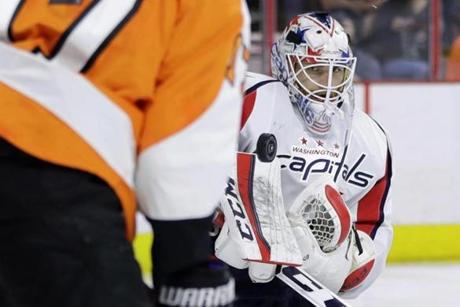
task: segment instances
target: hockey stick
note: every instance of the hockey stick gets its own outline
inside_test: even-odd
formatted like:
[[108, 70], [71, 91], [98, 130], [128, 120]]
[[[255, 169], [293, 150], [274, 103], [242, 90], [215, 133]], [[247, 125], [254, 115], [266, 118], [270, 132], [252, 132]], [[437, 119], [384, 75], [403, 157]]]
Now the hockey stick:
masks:
[[300, 295], [304, 299], [306, 307], [351, 307], [331, 291], [322, 285], [309, 274], [300, 268], [296, 267], [285, 267], [281, 267], [281, 271], [275, 276], [278, 278]]

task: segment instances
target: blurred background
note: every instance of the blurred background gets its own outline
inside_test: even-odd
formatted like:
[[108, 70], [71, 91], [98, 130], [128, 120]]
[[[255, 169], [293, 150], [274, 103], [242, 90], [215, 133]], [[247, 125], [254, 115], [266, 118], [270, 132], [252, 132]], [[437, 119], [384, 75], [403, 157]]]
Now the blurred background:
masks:
[[[392, 143], [394, 172], [392, 184], [394, 237], [393, 246], [389, 256], [388, 266], [382, 277], [358, 299], [349, 302], [354, 307], [409, 306], [460, 306], [460, 97], [460, 0], [247, 0], [251, 15], [252, 41], [249, 71], [270, 74], [270, 47], [289, 20], [298, 14], [314, 10], [328, 11], [334, 17], [339, 20], [351, 37], [353, 50], [358, 59], [357, 63], [355, 93], [357, 106], [369, 114], [385, 127]], [[138, 227], [141, 234], [136, 240], [136, 252], [145, 272], [149, 272], [148, 249], [151, 239], [145, 224], [140, 220]]]
[[327, 11], [340, 22], [351, 37], [353, 49], [359, 61], [357, 67], [357, 79], [362, 81], [401, 80], [460, 80], [460, 1], [456, 0], [295, 0], [248, 0], [252, 21], [252, 40], [250, 70], [269, 73], [269, 46], [291, 18], [300, 13], [314, 10]]

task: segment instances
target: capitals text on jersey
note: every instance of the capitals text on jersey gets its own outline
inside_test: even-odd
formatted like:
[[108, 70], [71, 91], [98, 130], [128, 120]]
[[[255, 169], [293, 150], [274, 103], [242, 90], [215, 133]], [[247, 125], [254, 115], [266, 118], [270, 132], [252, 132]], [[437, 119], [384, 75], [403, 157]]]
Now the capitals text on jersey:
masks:
[[282, 154], [277, 156], [281, 161], [281, 169], [288, 169], [289, 171], [298, 172], [302, 174], [301, 180], [306, 182], [311, 174], [316, 173], [327, 173], [331, 174], [335, 171], [336, 177], [339, 173], [345, 181], [349, 183], [363, 188], [369, 185], [369, 181], [375, 176], [363, 171], [358, 168], [362, 163], [366, 156], [364, 152], [357, 161], [355, 161], [351, 167], [341, 161], [335, 161], [326, 157], [315, 159], [309, 162], [304, 158], [300, 156], [290, 155], [284, 155]]

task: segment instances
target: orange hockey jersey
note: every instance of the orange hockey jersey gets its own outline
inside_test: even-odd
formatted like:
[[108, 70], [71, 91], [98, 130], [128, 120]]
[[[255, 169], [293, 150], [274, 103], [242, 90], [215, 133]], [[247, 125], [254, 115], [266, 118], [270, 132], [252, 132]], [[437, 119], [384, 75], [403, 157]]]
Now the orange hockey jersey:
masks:
[[169, 220], [203, 217], [209, 215], [220, 196], [236, 147], [237, 129], [241, 105], [241, 85], [245, 66], [243, 46], [249, 44], [247, 13], [241, 0], [172, 0], [164, 1], [140, 0], [1, 0], [0, 5], [0, 136], [30, 154], [46, 161], [92, 173], [106, 181], [118, 195], [125, 213], [128, 237], [133, 238], [136, 205], [134, 190], [143, 209], [151, 218]]

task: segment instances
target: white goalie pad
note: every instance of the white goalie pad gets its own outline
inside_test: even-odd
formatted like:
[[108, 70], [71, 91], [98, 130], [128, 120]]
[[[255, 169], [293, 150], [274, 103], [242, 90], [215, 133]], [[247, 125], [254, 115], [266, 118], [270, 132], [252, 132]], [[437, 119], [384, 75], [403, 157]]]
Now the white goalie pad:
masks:
[[237, 160], [237, 167], [235, 172], [228, 181], [225, 194], [221, 201], [220, 205], [225, 217], [225, 223], [216, 241], [215, 248], [216, 256], [229, 264], [238, 268], [248, 267], [240, 259], [266, 263], [298, 266], [302, 264], [301, 254], [291, 229], [290, 224], [286, 216], [282, 195], [280, 177], [280, 166], [277, 159], [269, 163], [260, 162], [255, 154], [245, 153], [238, 153]]

